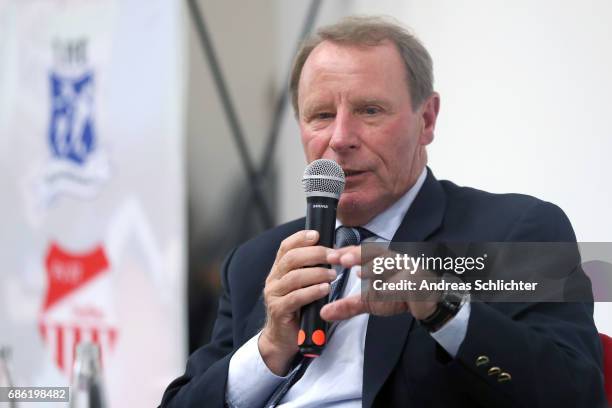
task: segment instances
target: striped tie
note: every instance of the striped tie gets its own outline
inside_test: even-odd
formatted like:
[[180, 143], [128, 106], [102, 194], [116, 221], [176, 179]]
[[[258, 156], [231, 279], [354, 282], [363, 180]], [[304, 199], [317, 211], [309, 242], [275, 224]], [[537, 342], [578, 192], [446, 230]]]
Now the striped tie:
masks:
[[[346, 246], [357, 245], [359, 244], [364, 240], [375, 235], [366, 229], [359, 227], [347, 227], [341, 226], [336, 230], [335, 241], [336, 243], [335, 248], [341, 248]], [[338, 265], [334, 267], [338, 273], [337, 278], [331, 283], [331, 287], [329, 301], [330, 302], [337, 300], [341, 296], [349, 276], [350, 269]]]

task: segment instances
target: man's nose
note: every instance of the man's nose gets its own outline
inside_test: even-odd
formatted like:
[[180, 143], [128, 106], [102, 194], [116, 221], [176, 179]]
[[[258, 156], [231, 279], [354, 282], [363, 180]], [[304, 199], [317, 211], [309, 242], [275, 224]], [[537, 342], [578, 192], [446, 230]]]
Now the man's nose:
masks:
[[358, 148], [360, 144], [359, 131], [359, 125], [357, 119], [349, 112], [345, 112], [339, 111], [336, 115], [334, 122], [333, 132], [330, 140], [329, 145], [334, 152], [339, 153]]

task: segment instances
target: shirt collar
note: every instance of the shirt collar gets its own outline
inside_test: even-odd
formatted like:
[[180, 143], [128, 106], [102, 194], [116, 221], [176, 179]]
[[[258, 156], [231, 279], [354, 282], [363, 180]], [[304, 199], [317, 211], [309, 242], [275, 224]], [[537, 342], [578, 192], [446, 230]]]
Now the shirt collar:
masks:
[[[379, 237], [387, 241], [391, 241], [407, 212], [421, 188], [426, 178], [427, 173], [427, 169], [425, 166], [414, 185], [398, 200], [383, 212], [377, 215], [365, 225], [363, 227]], [[337, 218], [336, 223], [336, 229], [343, 224]]]

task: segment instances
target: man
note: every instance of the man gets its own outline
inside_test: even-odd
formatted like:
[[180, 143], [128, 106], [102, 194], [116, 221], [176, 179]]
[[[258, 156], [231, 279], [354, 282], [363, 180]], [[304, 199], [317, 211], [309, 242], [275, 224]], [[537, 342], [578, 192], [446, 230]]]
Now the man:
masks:
[[[162, 400], [162, 407], [200, 407], [209, 406], [258, 407], [268, 403], [285, 407], [359, 406], [460, 407], [604, 407], [600, 346], [592, 317], [592, 303], [481, 303], [464, 296], [454, 311], [445, 310], [440, 296], [432, 300], [378, 303], [359, 297], [359, 279], [354, 272], [362, 254], [358, 245], [333, 250], [317, 246], [317, 233], [304, 230], [304, 218], [270, 230], [232, 251], [223, 268], [223, 289], [212, 342], [195, 352], [189, 359], [185, 374], [170, 384]], [[307, 162], [322, 158], [338, 161], [346, 174], [346, 186], [338, 204], [338, 226], [361, 227], [373, 234], [371, 241], [411, 242], [576, 241], [570, 224], [560, 208], [528, 196], [491, 194], [436, 180], [427, 166], [426, 146], [432, 142], [440, 103], [439, 95], [433, 91], [432, 59], [422, 45], [401, 27], [380, 18], [349, 18], [323, 29], [304, 44], [296, 59], [291, 81], [293, 100]], [[322, 318], [338, 322], [322, 354], [303, 368], [296, 344], [300, 307], [329, 294], [336, 271], [309, 266], [322, 264], [340, 265], [351, 270], [342, 298], [321, 309]]]

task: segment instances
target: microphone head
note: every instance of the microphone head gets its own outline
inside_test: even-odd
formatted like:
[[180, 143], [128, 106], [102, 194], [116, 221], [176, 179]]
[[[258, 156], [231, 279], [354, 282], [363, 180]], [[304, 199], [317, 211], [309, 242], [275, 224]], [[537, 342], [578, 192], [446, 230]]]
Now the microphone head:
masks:
[[335, 161], [327, 159], [319, 159], [311, 162], [306, 168], [302, 179], [302, 183], [307, 197], [316, 196], [323, 196], [338, 199], [344, 190], [345, 182], [345, 175], [341, 167]]

